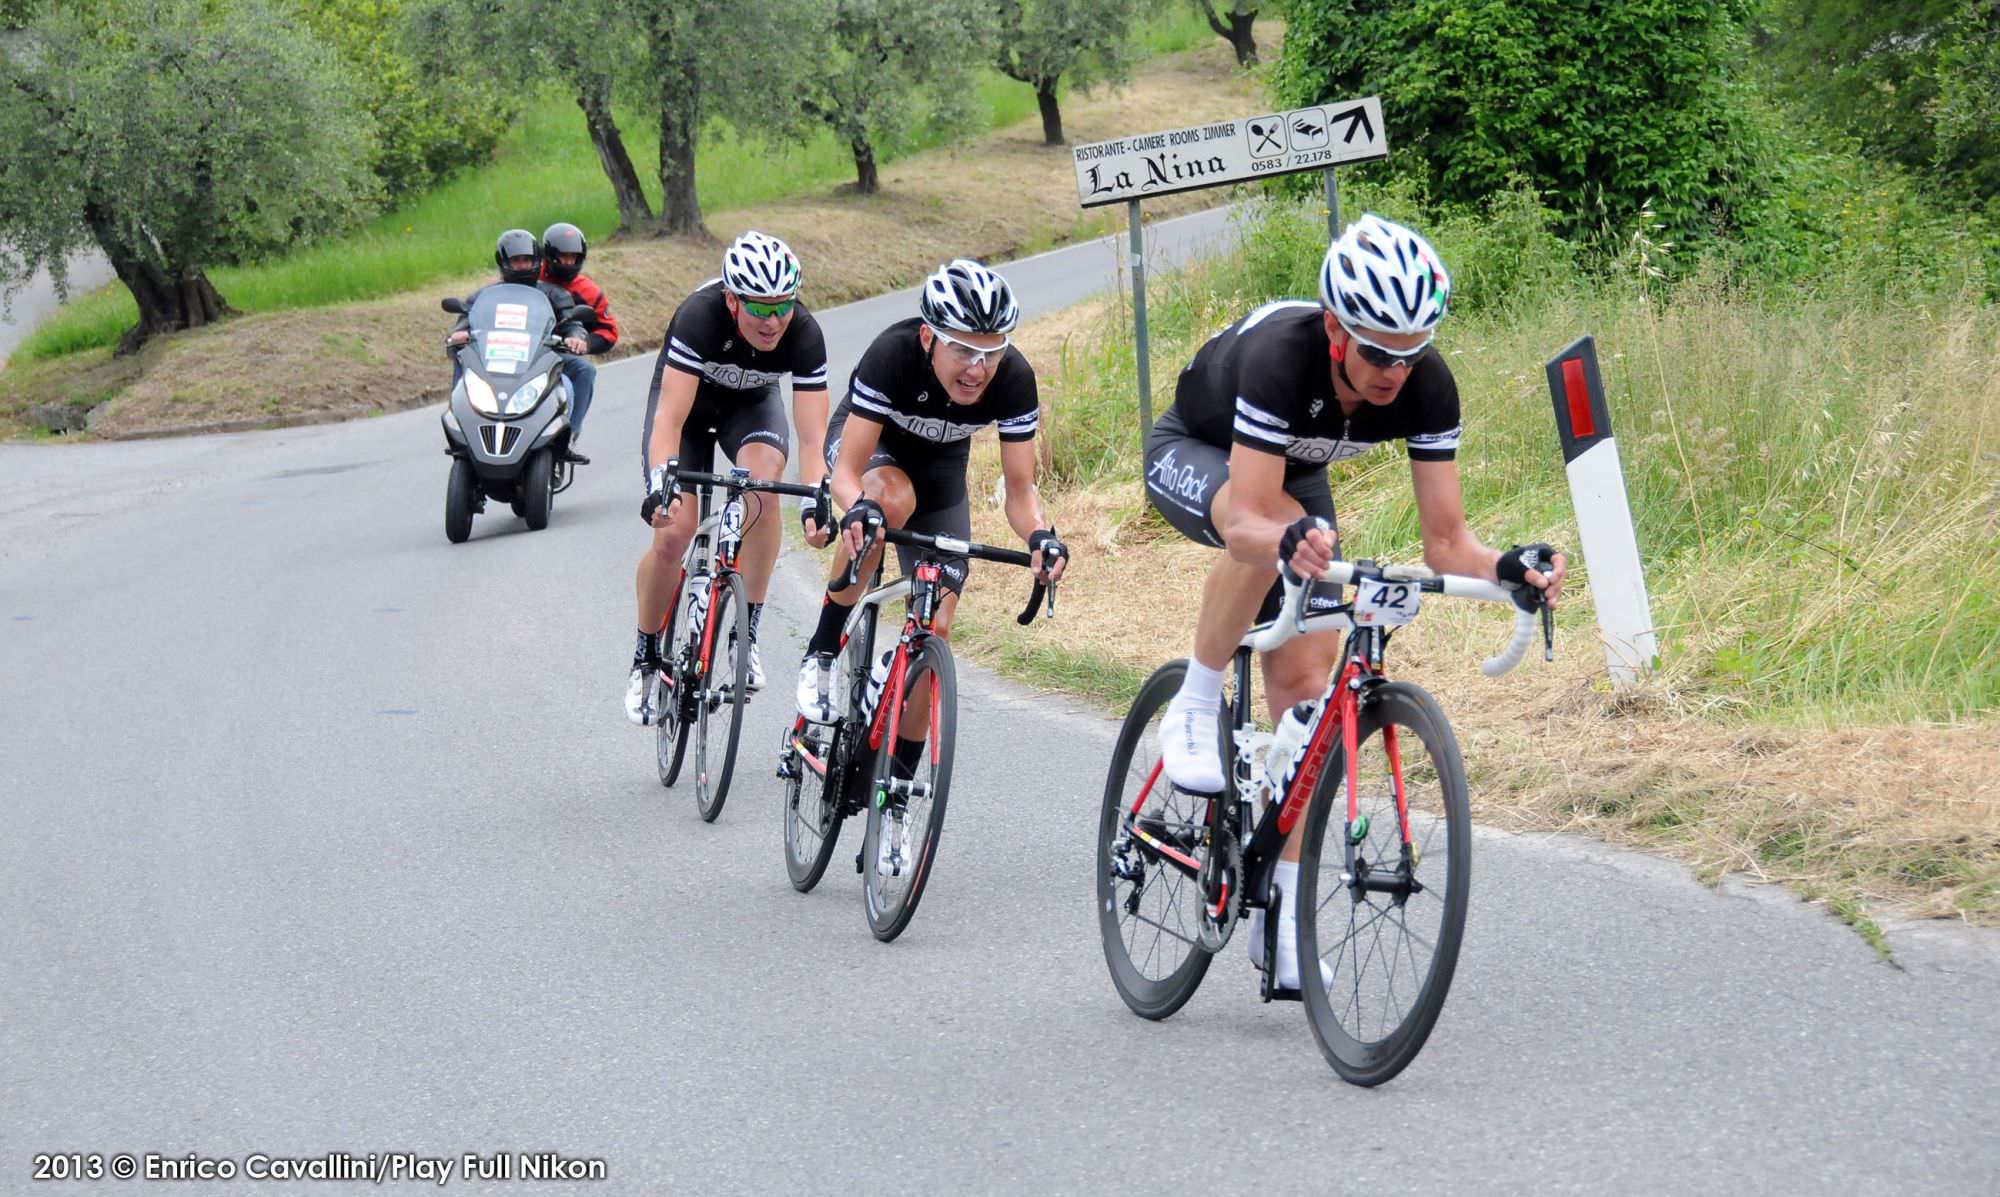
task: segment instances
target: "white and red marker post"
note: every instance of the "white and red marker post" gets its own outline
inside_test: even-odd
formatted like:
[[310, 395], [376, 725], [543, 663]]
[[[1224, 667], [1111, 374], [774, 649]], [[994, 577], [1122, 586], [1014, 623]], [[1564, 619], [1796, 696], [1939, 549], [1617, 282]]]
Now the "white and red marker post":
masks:
[[1611, 678], [1618, 685], [1629, 684], [1654, 667], [1659, 653], [1629, 503], [1598, 366], [1594, 337], [1584, 335], [1547, 363], [1547, 374], [1576, 516], [1583, 559], [1588, 563], [1590, 584]]

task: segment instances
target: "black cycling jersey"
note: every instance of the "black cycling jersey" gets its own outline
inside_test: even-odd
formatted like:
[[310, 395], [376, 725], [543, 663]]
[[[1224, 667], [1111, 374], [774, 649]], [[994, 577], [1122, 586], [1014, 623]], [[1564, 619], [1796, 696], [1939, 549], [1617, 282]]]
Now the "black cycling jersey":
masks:
[[922, 319], [913, 317], [890, 326], [873, 341], [856, 367], [839, 409], [843, 420], [849, 413], [881, 425], [880, 446], [903, 463], [948, 462], [961, 467], [969, 458], [969, 440], [981, 426], [996, 424], [1001, 441], [1032, 441], [1038, 428], [1039, 402], [1035, 373], [1019, 350], [1010, 346], [1002, 355], [984, 392], [976, 402], [962, 405], [949, 400], [919, 341]]
[[821, 328], [802, 302], [797, 305], [779, 345], [768, 353], [757, 350], [741, 335], [724, 299], [722, 282], [718, 279], [705, 283], [679, 305], [668, 327], [665, 345], [659, 353], [649, 395], [649, 406], [657, 403], [663, 372], [668, 365], [730, 391], [759, 392], [791, 373], [794, 390], [824, 390], [827, 385], [827, 354]]
[[1181, 374], [1173, 408], [1194, 437], [1222, 449], [1236, 443], [1285, 457], [1288, 477], [1322, 469], [1329, 462], [1357, 456], [1386, 441], [1403, 439], [1413, 460], [1446, 461], [1454, 459], [1462, 430], [1456, 381], [1435, 347], [1423, 353], [1393, 402], [1380, 406], [1364, 403], [1348, 415], [1336, 399], [1330, 375], [1330, 346], [1319, 303], [1283, 300], [1261, 307], [1205, 343]]

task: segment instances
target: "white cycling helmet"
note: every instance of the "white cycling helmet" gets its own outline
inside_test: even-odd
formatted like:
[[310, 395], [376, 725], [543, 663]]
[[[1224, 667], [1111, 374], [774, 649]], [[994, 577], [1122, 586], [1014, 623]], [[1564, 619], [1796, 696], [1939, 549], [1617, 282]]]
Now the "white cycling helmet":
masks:
[[1450, 290], [1450, 279], [1438, 254], [1426, 240], [1406, 227], [1366, 213], [1329, 246], [1320, 271], [1320, 303], [1349, 327], [1398, 334], [1430, 333], [1445, 314]]
[[926, 280], [920, 298], [920, 316], [932, 328], [978, 333], [1009, 333], [1019, 324], [1019, 306], [1009, 285], [1003, 277], [974, 260], [960, 257], [941, 267]]
[[782, 240], [756, 231], [748, 231], [734, 241], [724, 253], [722, 278], [726, 287], [737, 295], [764, 298], [781, 298], [795, 295], [800, 287], [802, 273], [798, 258]]

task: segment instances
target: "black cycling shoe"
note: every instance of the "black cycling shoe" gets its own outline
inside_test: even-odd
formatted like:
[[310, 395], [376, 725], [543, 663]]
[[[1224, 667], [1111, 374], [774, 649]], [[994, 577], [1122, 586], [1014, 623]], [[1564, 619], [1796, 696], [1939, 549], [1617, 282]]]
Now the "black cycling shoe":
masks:
[[563, 454], [563, 460], [578, 465], [591, 464], [590, 458], [577, 452], [572, 448], [566, 447]]

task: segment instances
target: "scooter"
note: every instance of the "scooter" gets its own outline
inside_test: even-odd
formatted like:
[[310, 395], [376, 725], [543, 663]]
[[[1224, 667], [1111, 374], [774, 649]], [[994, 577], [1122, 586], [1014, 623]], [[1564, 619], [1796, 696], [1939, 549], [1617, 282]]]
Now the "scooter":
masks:
[[507, 503], [531, 530], [542, 530], [550, 520], [555, 496], [574, 480], [566, 451], [570, 438], [570, 387], [562, 372], [561, 339], [553, 334], [559, 319], [548, 298], [531, 285], [499, 284], [482, 288], [469, 312], [463, 300], [451, 296], [440, 301], [443, 311], [468, 316], [470, 338], [454, 354], [459, 373], [441, 418], [448, 453], [452, 458], [445, 504], [445, 532], [450, 543], [468, 540], [474, 515], [484, 510], [488, 498]]

